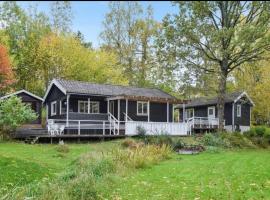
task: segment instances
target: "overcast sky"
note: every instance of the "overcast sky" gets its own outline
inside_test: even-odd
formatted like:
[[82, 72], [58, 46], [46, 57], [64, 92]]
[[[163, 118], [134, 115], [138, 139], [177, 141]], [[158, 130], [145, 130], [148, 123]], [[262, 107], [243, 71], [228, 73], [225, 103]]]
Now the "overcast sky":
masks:
[[[79, 30], [84, 34], [86, 41], [91, 42], [95, 48], [98, 46], [100, 42], [99, 35], [102, 30], [102, 22], [106, 13], [108, 10], [108, 2], [76, 2], [72, 2], [73, 16], [74, 14], [73, 24], [72, 28], [75, 33]], [[168, 13], [172, 14], [176, 12], [177, 8], [171, 4], [171, 2], [166, 1], [160, 2], [156, 2], [152, 1], [152, 2], [145, 1], [141, 2], [142, 6], [146, 8], [150, 4], [152, 5], [154, 12], [154, 18], [160, 22], [164, 16]], [[38, 10], [42, 11], [49, 14], [49, 2], [17, 2], [24, 8], [28, 8], [30, 4], [38, 6]]]

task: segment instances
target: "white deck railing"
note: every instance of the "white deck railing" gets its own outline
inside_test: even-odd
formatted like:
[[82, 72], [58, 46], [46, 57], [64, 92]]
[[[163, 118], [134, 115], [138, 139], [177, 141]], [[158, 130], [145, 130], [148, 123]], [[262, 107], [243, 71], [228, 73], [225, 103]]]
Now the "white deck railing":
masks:
[[112, 120], [68, 120], [68, 124], [66, 120], [60, 119], [52, 119], [48, 120], [48, 131], [54, 133], [52, 132], [57, 132], [57, 129], [64, 127], [64, 129], [72, 129], [77, 130], [79, 136], [81, 134], [81, 130], [102, 130], [102, 134], [105, 135], [105, 131], [108, 130], [110, 130], [109, 134], [119, 134], [120, 124], [119, 122], [111, 119]]
[[129, 135], [130, 136], [138, 134], [138, 127], [145, 129], [147, 135], [158, 135], [162, 134], [175, 135], [187, 135], [188, 133], [188, 128], [187, 123], [182, 123], [176, 122], [178, 123], [168, 122], [152, 122], [132, 121], [127, 121], [125, 124], [125, 135]]

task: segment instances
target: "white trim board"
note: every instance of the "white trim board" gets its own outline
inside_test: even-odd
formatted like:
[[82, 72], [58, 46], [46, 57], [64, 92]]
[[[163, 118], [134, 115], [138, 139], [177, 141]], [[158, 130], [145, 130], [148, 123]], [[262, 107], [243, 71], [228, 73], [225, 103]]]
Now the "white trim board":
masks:
[[254, 107], [255, 105], [251, 98], [250, 98], [246, 92], [244, 92], [238, 96], [234, 101], [234, 103], [235, 103], [244, 96], [246, 96]]
[[55, 79], [53, 79], [50, 84], [47, 90], [46, 91], [46, 92], [43, 98], [44, 100], [45, 101], [53, 85], [55, 85], [58, 89], [64, 93], [65, 96], [66, 94], [66, 89]]
[[12, 96], [17, 95], [21, 93], [25, 93], [28, 94], [28, 95], [33, 97], [37, 99], [42, 101], [43, 103], [43, 99], [42, 98], [35, 95], [34, 94], [23, 89], [24, 90], [20, 90], [16, 92], [10, 94], [0, 97], [0, 100], [8, 98]]

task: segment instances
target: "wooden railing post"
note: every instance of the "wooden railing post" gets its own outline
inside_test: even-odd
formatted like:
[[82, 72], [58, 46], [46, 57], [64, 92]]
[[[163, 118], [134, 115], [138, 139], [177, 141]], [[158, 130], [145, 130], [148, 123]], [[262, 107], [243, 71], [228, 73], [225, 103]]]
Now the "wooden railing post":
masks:
[[78, 135], [80, 135], [80, 131], [81, 127], [80, 121], [78, 121]]
[[103, 135], [105, 135], [105, 121], [103, 121]]

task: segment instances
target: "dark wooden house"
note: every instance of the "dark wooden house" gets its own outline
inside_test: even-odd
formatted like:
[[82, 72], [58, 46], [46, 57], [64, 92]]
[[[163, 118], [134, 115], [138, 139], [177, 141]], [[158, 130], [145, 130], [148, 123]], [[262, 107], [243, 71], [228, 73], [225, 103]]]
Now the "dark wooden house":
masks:
[[41, 117], [42, 105], [43, 99], [40, 97], [31, 93], [31, 92], [25, 90], [22, 90], [15, 92], [5, 96], [2, 96], [0, 99], [5, 99], [15, 95], [21, 98], [22, 102], [26, 104], [29, 104], [30, 106], [37, 115], [38, 117], [37, 119], [29, 123], [31, 125], [40, 125], [41, 123]]
[[[243, 132], [244, 131], [249, 130], [251, 122], [251, 111], [254, 104], [253, 102], [246, 92], [234, 92], [232, 93], [226, 94], [225, 98], [224, 119], [224, 123], [226, 131], [239, 131]], [[218, 97], [212, 98], [197, 98], [190, 101], [186, 104], [176, 106], [175, 109], [178, 109], [180, 114], [180, 121], [189, 121], [187, 120], [194, 121], [191, 123], [194, 123], [193, 128], [198, 130], [202, 129], [206, 129], [217, 128], [218, 123], [217, 114], [217, 105]]]
[[101, 131], [110, 133], [117, 125], [118, 133], [119, 135], [119, 129], [124, 129], [124, 123], [128, 121], [162, 122], [172, 122], [173, 118], [173, 103], [180, 103], [176, 98], [158, 89], [141, 88], [126, 86], [103, 84], [99, 84], [77, 81], [54, 79], [49, 86], [44, 97], [44, 104], [46, 105], [47, 113], [47, 120], [60, 124], [65, 124], [65, 129], [70, 130], [74, 129], [80, 131], [83, 129], [88, 130], [93, 129], [96, 133]]

